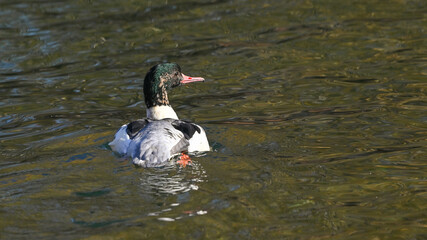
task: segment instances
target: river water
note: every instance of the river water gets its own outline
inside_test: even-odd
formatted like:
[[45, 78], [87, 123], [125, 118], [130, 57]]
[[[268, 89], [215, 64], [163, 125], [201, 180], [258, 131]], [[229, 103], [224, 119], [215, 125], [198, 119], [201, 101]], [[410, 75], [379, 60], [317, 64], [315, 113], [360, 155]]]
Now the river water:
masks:
[[[0, 239], [351, 239], [427, 239], [427, 96], [426, 3], [421, 0], [370, 1], [300, 0], [288, 1], [214, 0], [192, 1], [81, 0], [75, 1], [20, 0], [0, 2]], [[114, 154], [107, 145], [121, 124], [146, 116], [141, 87], [147, 69], [160, 62], [178, 62], [186, 75], [206, 77], [206, 81], [170, 91], [170, 101], [180, 118], [196, 122], [206, 128], [212, 151], [204, 155], [192, 157], [193, 165], [185, 168], [175, 166], [157, 169], [135, 168], [130, 161]]]

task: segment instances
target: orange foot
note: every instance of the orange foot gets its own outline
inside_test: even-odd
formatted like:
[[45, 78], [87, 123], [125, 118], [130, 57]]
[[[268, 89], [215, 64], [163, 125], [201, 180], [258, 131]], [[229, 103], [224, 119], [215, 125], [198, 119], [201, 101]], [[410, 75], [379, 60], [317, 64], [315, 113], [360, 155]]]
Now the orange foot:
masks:
[[181, 159], [176, 162], [179, 163], [181, 167], [184, 167], [185, 168], [188, 164], [192, 162], [190, 158], [187, 154], [183, 153], [182, 153], [180, 157], [180, 158]]

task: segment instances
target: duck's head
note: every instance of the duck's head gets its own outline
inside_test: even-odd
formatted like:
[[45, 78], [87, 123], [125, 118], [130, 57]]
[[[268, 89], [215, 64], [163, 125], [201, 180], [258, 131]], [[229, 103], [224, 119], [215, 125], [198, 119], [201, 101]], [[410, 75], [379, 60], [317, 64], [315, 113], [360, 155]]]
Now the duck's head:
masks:
[[165, 105], [168, 106], [169, 104], [167, 93], [167, 91], [173, 88], [184, 84], [193, 82], [204, 81], [204, 79], [200, 77], [193, 77], [187, 76], [182, 73], [179, 65], [175, 63], [161, 63], [152, 67], [148, 72], [145, 77], [144, 82], [144, 94], [145, 102], [148, 108], [155, 106], [161, 106]]

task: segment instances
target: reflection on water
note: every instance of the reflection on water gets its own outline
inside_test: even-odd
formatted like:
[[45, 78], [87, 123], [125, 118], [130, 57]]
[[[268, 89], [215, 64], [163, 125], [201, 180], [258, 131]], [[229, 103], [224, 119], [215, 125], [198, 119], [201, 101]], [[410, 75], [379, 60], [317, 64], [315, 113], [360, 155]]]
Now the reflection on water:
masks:
[[176, 166], [169, 166], [162, 168], [146, 169], [141, 172], [140, 179], [140, 186], [142, 191], [147, 193], [154, 194], [175, 194], [187, 192], [191, 190], [198, 190], [198, 186], [197, 184], [204, 181], [203, 179], [207, 177], [205, 172], [203, 168], [200, 164], [196, 162], [192, 162], [188, 168], [184, 170], [176, 171]]
[[[0, 238], [56, 238], [61, 235], [73, 238], [171, 239], [245, 238], [264, 239], [388, 239], [425, 239], [426, 157], [426, 101], [425, 2], [420, 0], [402, 1], [255, 1], [247, 0], [225, 1], [34, 1], [0, 1]], [[170, 100], [179, 116], [203, 125], [214, 150], [203, 156], [193, 156], [193, 165], [184, 169], [174, 166], [156, 169], [136, 169], [129, 160], [117, 157], [106, 146], [120, 125], [145, 115], [142, 93], [142, 78], [149, 67], [163, 61], [178, 62], [185, 72], [205, 77], [207, 82], [172, 90]]]

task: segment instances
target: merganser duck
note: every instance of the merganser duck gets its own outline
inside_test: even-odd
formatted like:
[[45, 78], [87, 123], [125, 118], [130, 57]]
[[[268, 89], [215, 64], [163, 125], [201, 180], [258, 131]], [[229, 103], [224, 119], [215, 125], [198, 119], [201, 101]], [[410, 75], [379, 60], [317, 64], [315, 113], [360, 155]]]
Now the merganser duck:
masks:
[[143, 87], [147, 118], [134, 121], [121, 127], [115, 135], [115, 139], [108, 144], [114, 152], [131, 157], [135, 165], [143, 167], [159, 167], [167, 164], [171, 158], [179, 154], [182, 154], [178, 163], [185, 167], [191, 161], [186, 152], [203, 152], [210, 151], [209, 144], [204, 129], [199, 125], [185, 121], [179, 120], [177, 115], [169, 103], [167, 91], [180, 85], [194, 82], [205, 81], [200, 77], [190, 77], [183, 74], [179, 65], [174, 63], [162, 63], [152, 67], [145, 76]]

